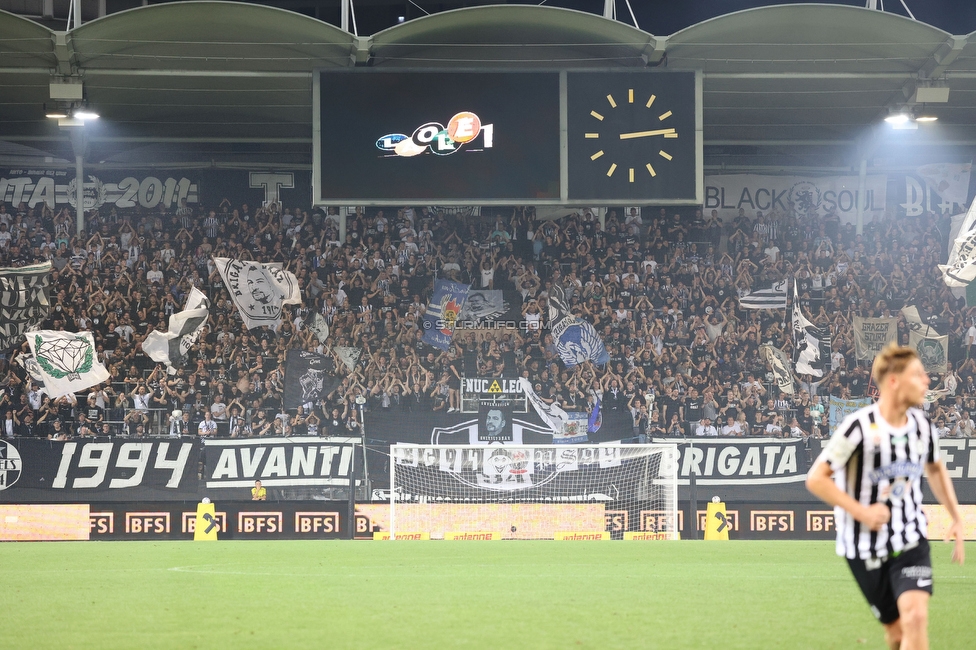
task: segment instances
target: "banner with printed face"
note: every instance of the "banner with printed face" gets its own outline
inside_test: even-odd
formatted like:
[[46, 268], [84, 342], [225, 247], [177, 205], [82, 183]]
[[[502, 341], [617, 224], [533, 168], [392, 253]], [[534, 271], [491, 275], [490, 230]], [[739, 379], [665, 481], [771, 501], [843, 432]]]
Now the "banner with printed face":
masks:
[[516, 328], [522, 319], [521, 309], [522, 305], [522, 297], [517, 291], [510, 291], [478, 289], [473, 289], [468, 292], [466, 300], [459, 316], [457, 325], [459, 329], [498, 328]]
[[282, 319], [283, 305], [302, 304], [298, 280], [292, 272], [283, 270], [280, 263], [263, 263], [214, 257], [215, 264], [245, 325], [249, 329], [262, 326], [269, 326], [276, 330]]
[[54, 399], [61, 396], [81, 391], [109, 380], [110, 374], [103, 364], [97, 358], [92, 332], [75, 333], [59, 331], [39, 330], [27, 333], [26, 337], [33, 355], [39, 366], [46, 392]]
[[927, 373], [942, 374], [947, 371], [948, 351], [948, 336], [924, 336], [918, 332], [912, 330], [909, 335], [909, 346], [916, 350]]
[[432, 297], [429, 305], [422, 319], [422, 325], [424, 330], [423, 341], [437, 348], [445, 351], [449, 349], [453, 335], [455, 323], [461, 313], [468, 296], [470, 285], [463, 284], [442, 280], [436, 280]]
[[23, 343], [22, 337], [28, 330], [44, 321], [50, 313], [49, 279], [52, 266], [51, 261], [23, 267], [0, 268], [0, 352]]
[[881, 350], [890, 343], [897, 342], [897, 318], [865, 318], [855, 315], [854, 320], [855, 352], [857, 361], [872, 361]]
[[858, 175], [836, 176], [780, 176], [751, 175], [705, 175], [705, 192], [704, 209], [733, 210], [743, 209], [750, 218], [758, 211], [765, 213], [776, 211], [782, 213], [793, 212], [801, 218], [825, 215], [833, 211], [845, 222], [853, 223], [856, 219], [859, 205], [866, 212], [884, 212], [886, 205], [887, 175], [867, 175], [865, 183], [865, 192], [861, 195]]

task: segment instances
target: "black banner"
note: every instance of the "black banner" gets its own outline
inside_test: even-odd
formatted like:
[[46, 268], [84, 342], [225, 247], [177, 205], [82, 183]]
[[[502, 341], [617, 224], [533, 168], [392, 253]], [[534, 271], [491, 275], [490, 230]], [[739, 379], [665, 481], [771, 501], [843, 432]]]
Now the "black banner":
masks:
[[292, 349], [287, 351], [284, 380], [285, 385], [284, 404], [284, 409], [295, 409], [307, 403], [316, 403], [323, 397], [331, 394], [341, 382], [341, 378], [334, 376], [335, 369], [333, 361], [324, 355], [302, 350]]
[[[161, 205], [171, 210], [177, 208], [184, 199], [190, 207], [199, 204], [215, 208], [226, 198], [247, 201], [251, 210], [273, 201], [282, 203], [284, 207], [304, 206], [309, 204], [311, 196], [311, 173], [306, 171], [255, 171], [224, 169], [142, 170], [137, 172], [95, 168], [87, 173], [83, 188], [85, 210], [99, 210], [106, 215], [111, 208], [130, 209], [139, 206], [145, 209], [154, 209]], [[65, 169], [47, 166], [0, 169], [0, 201], [15, 206], [23, 202], [31, 209], [46, 202], [56, 211], [65, 206], [76, 206], [75, 172], [73, 166]]]
[[0, 351], [8, 349], [23, 342], [23, 335], [30, 328], [42, 322], [50, 312], [49, 278], [52, 267], [51, 261], [35, 265], [12, 268], [0, 268]]
[[23, 438], [0, 442], [0, 502], [17, 503], [81, 502], [92, 500], [112, 501], [195, 499], [198, 493], [198, 476], [202, 447], [200, 440], [189, 438], [173, 438], [160, 440], [102, 439], [59, 441]]

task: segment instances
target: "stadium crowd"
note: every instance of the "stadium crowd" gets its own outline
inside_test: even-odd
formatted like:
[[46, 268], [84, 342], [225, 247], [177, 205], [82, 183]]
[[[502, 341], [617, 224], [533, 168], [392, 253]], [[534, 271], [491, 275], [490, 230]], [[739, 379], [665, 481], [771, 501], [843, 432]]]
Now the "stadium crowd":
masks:
[[[949, 219], [929, 213], [917, 218], [872, 214], [861, 235], [832, 212], [824, 216], [653, 208], [608, 209], [603, 227], [594, 209], [540, 221], [531, 206], [463, 216], [429, 208], [356, 210], [348, 216], [346, 237], [340, 242], [337, 211], [271, 205], [256, 208], [224, 199], [218, 206], [123, 210], [103, 208], [90, 214], [80, 236], [70, 209], [0, 205], [0, 268], [51, 260], [52, 311], [42, 329], [91, 331], [112, 380], [82, 395], [48, 399], [12, 359], [28, 350], [26, 343], [0, 359], [0, 410], [4, 436], [181, 435], [304, 435], [362, 432], [362, 397], [367, 409], [458, 410], [460, 376], [527, 376], [540, 396], [568, 410], [630, 410], [634, 427], [620, 436], [732, 435], [825, 436], [827, 397], [849, 398], [868, 395], [870, 367], [855, 360], [852, 317], [898, 317], [899, 342], [907, 344], [909, 331], [900, 307], [914, 304], [949, 341], [949, 373], [936, 379], [950, 394], [928, 408], [946, 436], [971, 436], [976, 426], [976, 312], [944, 287], [937, 265], [945, 259]], [[830, 327], [832, 353], [825, 377], [799, 376], [795, 396], [779, 392], [758, 353], [765, 342], [791, 353], [792, 339], [786, 311], [740, 309], [739, 296], [784, 278], [796, 278], [804, 311], [817, 325]], [[516, 329], [458, 331], [446, 353], [423, 343], [420, 321], [437, 277], [521, 295], [522, 322]], [[212, 261], [213, 256], [282, 263], [300, 279], [304, 304], [290, 309], [279, 329], [245, 329]], [[166, 330], [168, 316], [181, 309], [190, 287], [200, 288], [211, 300], [210, 320], [186, 367], [172, 375], [145, 355], [139, 344], [152, 329]], [[594, 323], [611, 357], [608, 365], [567, 368], [560, 362], [548, 324], [547, 294], [555, 283], [565, 288], [573, 313]], [[333, 354], [343, 379], [338, 388], [320, 402], [285, 414], [282, 408], [284, 354], [291, 347]], [[314, 312], [322, 313], [332, 332], [324, 346], [306, 325]], [[339, 346], [363, 350], [350, 372], [334, 350]]]

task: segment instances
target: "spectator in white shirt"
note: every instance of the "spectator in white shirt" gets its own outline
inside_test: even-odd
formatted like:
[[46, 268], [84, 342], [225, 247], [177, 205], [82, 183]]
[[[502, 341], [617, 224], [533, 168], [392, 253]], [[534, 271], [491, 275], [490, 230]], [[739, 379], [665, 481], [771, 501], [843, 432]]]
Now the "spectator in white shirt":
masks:
[[718, 432], [715, 426], [711, 424], [711, 422], [708, 418], [704, 418], [698, 426], [696, 432], [696, 436], [703, 437], [718, 437]]
[[729, 416], [727, 419], [727, 424], [722, 427], [722, 436], [732, 436], [741, 437], [743, 433], [740, 423], [736, 422], [733, 417]]
[[217, 424], [213, 419], [211, 414], [208, 410], [204, 415], [205, 419], [198, 424], [198, 432], [201, 437], [213, 437], [217, 430]]

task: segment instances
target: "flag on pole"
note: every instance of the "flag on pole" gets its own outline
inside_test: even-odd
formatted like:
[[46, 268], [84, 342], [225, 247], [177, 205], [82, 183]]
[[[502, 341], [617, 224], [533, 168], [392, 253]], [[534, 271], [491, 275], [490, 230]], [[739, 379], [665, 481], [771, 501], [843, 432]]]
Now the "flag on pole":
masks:
[[521, 388], [539, 416], [552, 430], [556, 434], [561, 435], [569, 419], [568, 414], [560, 407], [554, 403], [550, 404], [546, 403], [535, 393], [529, 380], [525, 378], [520, 378], [519, 381]]
[[167, 332], [153, 331], [148, 334], [142, 344], [143, 350], [153, 361], [166, 364], [168, 368], [180, 368], [186, 365], [188, 352], [196, 343], [209, 317], [209, 301], [205, 294], [193, 287], [190, 292], [183, 310], [171, 315]]
[[773, 373], [774, 378], [780, 390], [783, 392], [791, 395], [795, 393], [795, 385], [792, 373], [790, 369], [790, 362], [786, 354], [781, 350], [769, 344], [764, 344], [759, 347], [760, 356], [766, 363]]
[[556, 350], [566, 367], [573, 367], [589, 360], [597, 365], [605, 365], [609, 360], [609, 354], [602, 339], [592, 324], [573, 315], [569, 310], [569, 303], [562, 286], [555, 285], [549, 293], [549, 312], [551, 332], [556, 344]]
[[22, 341], [21, 337], [29, 330], [43, 322], [50, 313], [49, 287], [52, 262], [48, 262], [22, 267], [0, 268], [0, 351], [9, 349]]
[[421, 324], [424, 330], [423, 341], [428, 344], [445, 351], [449, 349], [453, 334], [455, 324], [460, 314], [470, 289], [470, 285], [441, 280], [436, 280], [432, 297]]
[[787, 281], [783, 280], [770, 286], [755, 290], [739, 298], [739, 302], [740, 308], [747, 309], [785, 309], [787, 306]]
[[251, 329], [266, 325], [276, 330], [282, 321], [283, 305], [302, 304], [298, 280], [293, 273], [283, 270], [280, 263], [260, 263], [256, 262], [214, 257], [214, 262], [247, 329]]
[[947, 371], [948, 349], [948, 336], [924, 335], [918, 331], [910, 331], [909, 336], [909, 346], [916, 350], [926, 372], [934, 374], [942, 374]]
[[327, 322], [321, 313], [316, 312], [308, 322], [308, 327], [316, 336], [320, 343], [324, 344], [329, 336], [330, 330]]
[[41, 369], [34, 356], [21, 353], [16, 357], [14, 361], [23, 367], [31, 378], [33, 382], [37, 384], [41, 393], [47, 392], [44, 386], [44, 378]]
[[815, 377], [823, 377], [830, 360], [830, 334], [828, 328], [820, 328], [815, 325], [803, 315], [799, 300], [796, 282], [794, 280], [793, 305], [793, 334], [795, 369], [797, 374], [806, 374]]
[[346, 346], [336, 346], [334, 350], [339, 359], [347, 368], [350, 372], [354, 371], [362, 352], [361, 348]]
[[924, 337], [939, 337], [938, 332], [929, 324], [937, 321], [936, 316], [926, 313], [915, 306], [911, 305], [902, 308], [901, 312], [904, 316], [910, 330]]
[[964, 287], [970, 284], [976, 276], [976, 199], [971, 205], [952, 243], [946, 265], [939, 265], [945, 284], [950, 287]]
[[54, 399], [92, 387], [108, 380], [110, 376], [109, 372], [97, 358], [92, 333], [87, 331], [79, 333], [59, 331], [40, 330], [28, 333], [26, 337], [32, 352], [39, 366], [47, 393]]

